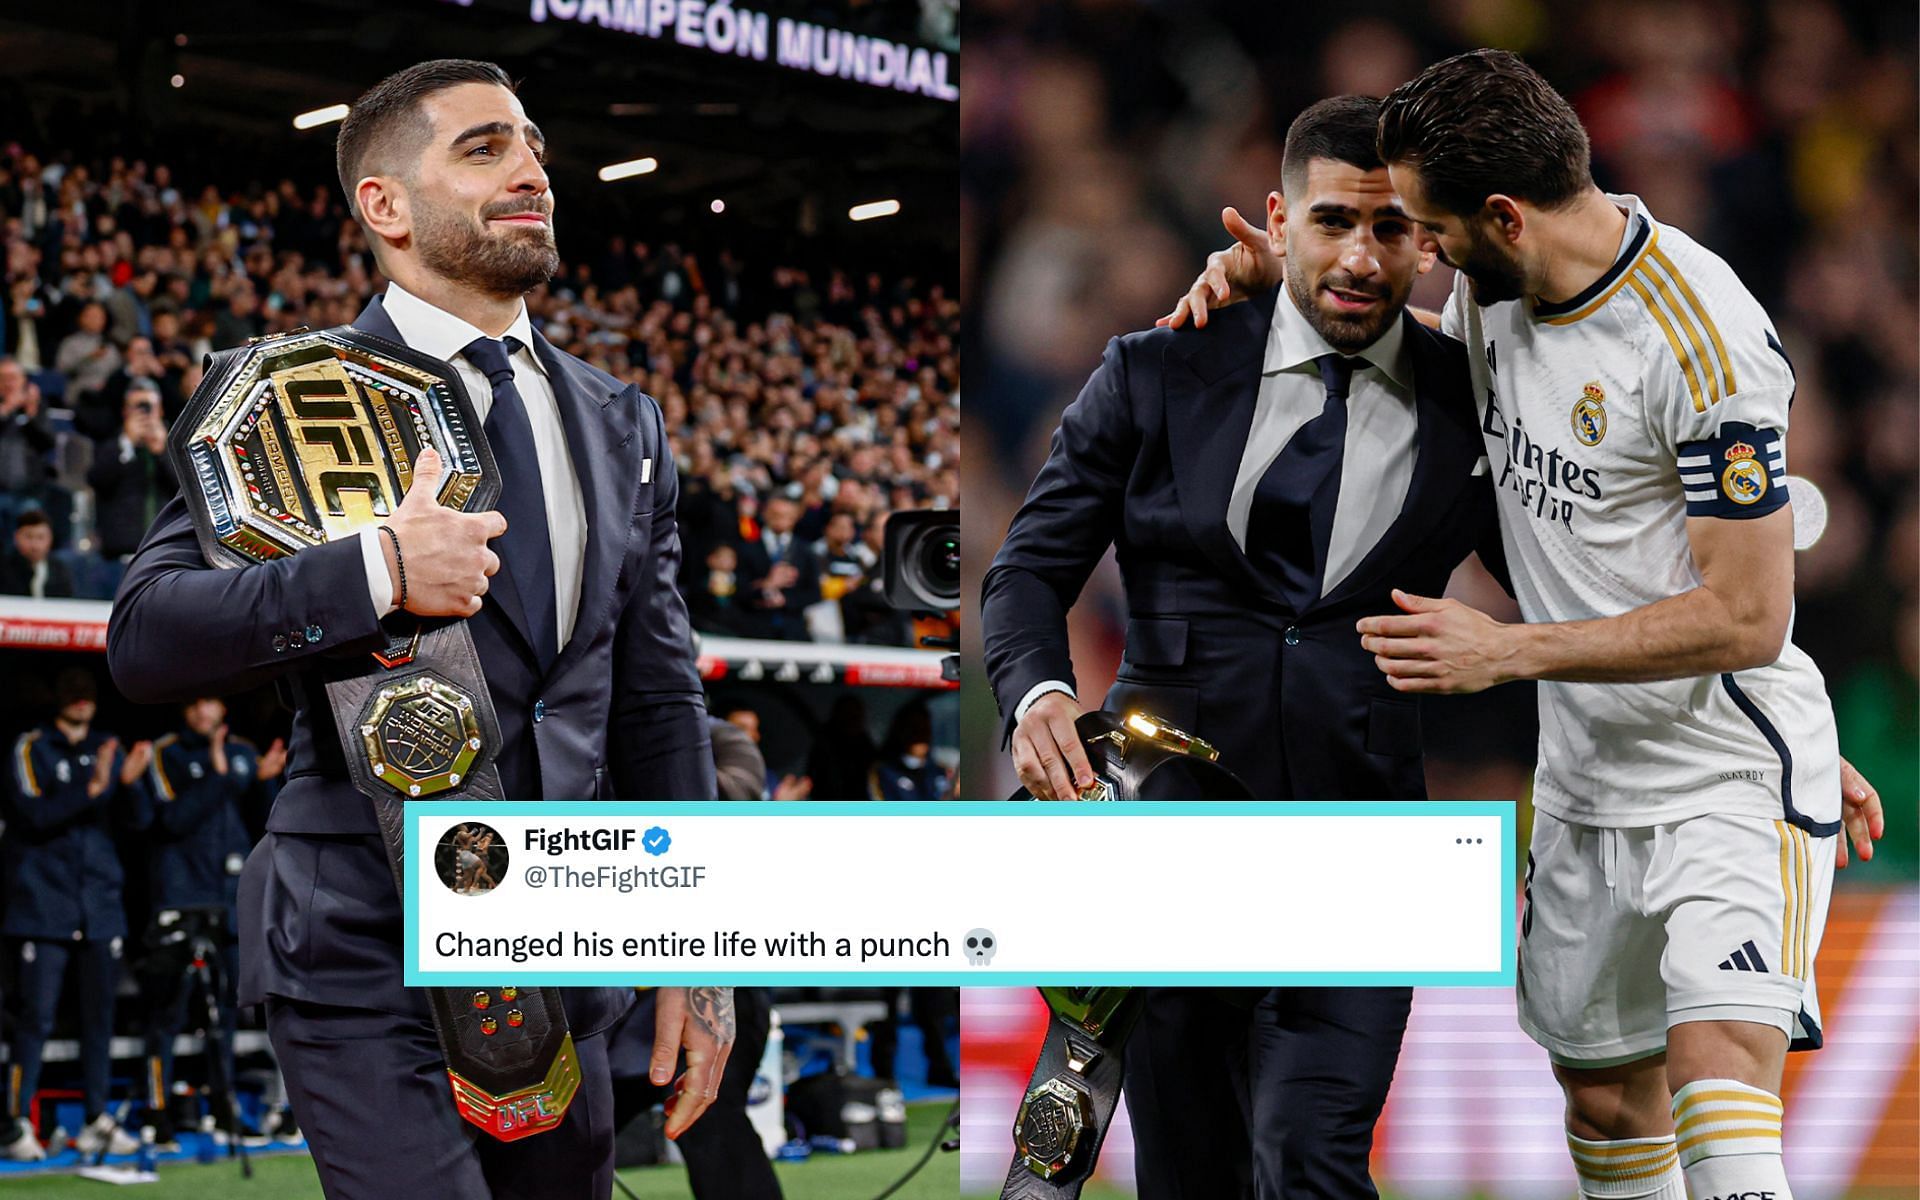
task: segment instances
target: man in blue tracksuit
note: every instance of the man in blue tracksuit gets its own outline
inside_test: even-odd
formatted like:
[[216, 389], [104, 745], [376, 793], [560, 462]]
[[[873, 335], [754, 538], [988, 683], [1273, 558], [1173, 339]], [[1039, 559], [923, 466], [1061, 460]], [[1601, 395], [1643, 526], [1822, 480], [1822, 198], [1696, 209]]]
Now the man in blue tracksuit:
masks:
[[232, 1087], [232, 1044], [237, 1021], [237, 899], [239, 874], [254, 841], [251, 831], [262, 827], [286, 754], [279, 740], [263, 755], [248, 740], [228, 734], [224, 701], [206, 696], [183, 705], [183, 727], [155, 742], [139, 824], [147, 833], [151, 918], [140, 975], [148, 1013], [148, 1112], [160, 1144], [174, 1141], [174, 1119], [167, 1109], [176, 1037], [205, 1002], [187, 982], [196, 923], [219, 949], [216, 996], [225, 1042], [219, 1079]]
[[0, 932], [19, 965], [20, 1019], [13, 1038], [7, 1090], [8, 1120], [0, 1155], [29, 1162], [45, 1157], [25, 1114], [38, 1085], [45, 1043], [51, 1034], [69, 959], [78, 962], [86, 1127], [76, 1142], [82, 1152], [132, 1153], [138, 1146], [106, 1112], [114, 999], [127, 927], [122, 902], [123, 873], [113, 840], [114, 823], [128, 819], [140, 802], [141, 776], [150, 761], [151, 743], [139, 742], [123, 754], [115, 737], [91, 728], [96, 709], [96, 682], [88, 670], [73, 667], [57, 677], [55, 720], [22, 734], [12, 748], [6, 837], [0, 844], [7, 898]]

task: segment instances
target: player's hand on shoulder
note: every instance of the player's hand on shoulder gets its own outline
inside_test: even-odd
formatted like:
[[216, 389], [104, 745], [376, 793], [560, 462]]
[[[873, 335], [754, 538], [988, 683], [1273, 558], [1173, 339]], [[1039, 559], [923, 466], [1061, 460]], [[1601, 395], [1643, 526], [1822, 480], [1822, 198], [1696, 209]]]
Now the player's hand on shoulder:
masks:
[[1251, 224], [1231, 206], [1222, 210], [1222, 224], [1234, 240], [1233, 244], [1209, 255], [1205, 268], [1170, 313], [1160, 318], [1155, 325], [1178, 329], [1191, 320], [1196, 328], [1205, 328], [1209, 312], [1243, 300], [1278, 285], [1284, 276], [1284, 259], [1265, 230]]
[[387, 522], [399, 544], [397, 554], [391, 537], [381, 536], [396, 603], [416, 615], [469, 617], [477, 613], [501, 561], [487, 543], [506, 531], [506, 519], [496, 511], [465, 513], [437, 502], [444, 464], [438, 453], [428, 448], [417, 458], [409, 491]]
[[1092, 785], [1095, 777], [1074, 724], [1083, 711], [1077, 700], [1068, 693], [1056, 691], [1043, 694], [1032, 703], [1016, 725], [1011, 741], [1014, 766], [1022, 784], [1039, 800], [1074, 800], [1084, 788]]

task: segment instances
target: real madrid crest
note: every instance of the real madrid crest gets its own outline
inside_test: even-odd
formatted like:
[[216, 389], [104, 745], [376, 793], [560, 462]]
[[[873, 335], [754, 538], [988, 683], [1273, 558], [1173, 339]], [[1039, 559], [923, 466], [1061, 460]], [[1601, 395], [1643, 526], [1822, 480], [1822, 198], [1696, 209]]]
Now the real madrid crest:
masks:
[[1607, 414], [1604, 406], [1606, 394], [1597, 380], [1584, 385], [1582, 397], [1574, 403], [1571, 416], [1571, 425], [1576, 438], [1583, 444], [1590, 447], [1595, 446], [1604, 438], [1607, 426]]
[[1726, 450], [1724, 456], [1728, 465], [1724, 468], [1721, 479], [1722, 491], [1731, 502], [1744, 506], [1752, 505], [1764, 497], [1769, 486], [1766, 468], [1758, 461], [1756, 448], [1744, 442], [1737, 442]]

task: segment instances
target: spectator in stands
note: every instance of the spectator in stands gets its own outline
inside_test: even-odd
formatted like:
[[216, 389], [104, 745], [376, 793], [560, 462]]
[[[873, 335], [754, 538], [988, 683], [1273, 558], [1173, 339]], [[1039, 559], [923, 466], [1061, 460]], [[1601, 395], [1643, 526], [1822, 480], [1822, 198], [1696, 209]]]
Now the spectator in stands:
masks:
[[[760, 798], [778, 800], [802, 800], [810, 797], [813, 782], [807, 776], [778, 775], [762, 756], [760, 760], [764, 784]], [[759, 712], [747, 704], [734, 703], [719, 710], [721, 720], [746, 739], [755, 747], [758, 755], [762, 737], [762, 724]]]
[[705, 572], [695, 578], [686, 590], [691, 620], [696, 629], [706, 632], [740, 635], [748, 633], [748, 616], [744, 611], [737, 572], [738, 552], [732, 543], [722, 543], [712, 547], [705, 556]]
[[150, 338], [137, 335], [127, 343], [123, 362], [106, 380], [97, 392], [90, 394], [75, 405], [75, 426], [80, 432], [95, 441], [112, 437], [120, 430], [126, 398], [136, 383], [150, 383], [158, 392], [163, 423], [183, 410], [184, 400], [176, 390], [185, 371], [171, 371], [158, 355]]
[[820, 567], [820, 590], [823, 599], [837, 602], [858, 586], [870, 566], [868, 557], [860, 552], [864, 549], [857, 540], [857, 526], [853, 516], [847, 511], [833, 512], [826, 520], [824, 535], [812, 546], [812, 552]]
[[750, 627], [758, 636], [802, 641], [811, 640], [803, 610], [820, 599], [819, 567], [809, 546], [794, 532], [801, 510], [798, 501], [777, 494], [767, 500], [762, 516], [763, 529], [759, 537], [743, 545], [740, 551], [740, 574], [749, 581], [746, 608], [751, 617]]
[[764, 758], [757, 745], [757, 719], [753, 735], [730, 713], [723, 717], [710, 717], [709, 729], [715, 761], [719, 798], [725, 800], [765, 800], [768, 795], [768, 774]]
[[71, 571], [66, 564], [52, 557], [54, 542], [50, 521], [44, 512], [30, 509], [17, 519], [13, 536], [13, 549], [0, 558], [0, 594], [37, 598], [72, 597], [75, 593]]
[[0, 1153], [16, 1161], [38, 1161], [46, 1156], [26, 1116], [38, 1087], [45, 1044], [52, 1032], [70, 960], [77, 964], [86, 1125], [76, 1143], [84, 1156], [100, 1151], [129, 1154], [139, 1147], [106, 1110], [114, 1006], [127, 927], [122, 901], [123, 870], [114, 842], [114, 828], [131, 817], [152, 751], [151, 742], [139, 742], [122, 755], [117, 738], [93, 728], [98, 687], [90, 670], [72, 667], [55, 680], [55, 720], [23, 734], [13, 747], [13, 785], [0, 857], [6, 888], [0, 928], [18, 965], [20, 1015], [11, 1044], [6, 1137]]
[[97, 443], [88, 479], [95, 492], [99, 552], [109, 560], [121, 560], [133, 553], [161, 507], [179, 490], [172, 467], [165, 454], [167, 430], [161, 411], [161, 394], [153, 381], [143, 378], [130, 383], [122, 411], [122, 423], [117, 436]]
[[51, 517], [61, 508], [51, 500], [65, 494], [53, 485], [49, 457], [56, 441], [42, 404], [40, 391], [17, 358], [0, 358], [0, 521], [11, 517], [14, 513], [31, 506], [46, 509]]
[[925, 701], [916, 699], [901, 707], [896, 713], [878, 757], [870, 772], [867, 794], [870, 799], [932, 801], [949, 799], [949, 774], [931, 756], [932, 729], [930, 712]]
[[107, 336], [108, 314], [104, 304], [89, 300], [78, 309], [75, 330], [60, 341], [55, 360], [55, 369], [66, 377], [70, 393], [85, 394], [99, 389], [122, 361], [121, 352]]

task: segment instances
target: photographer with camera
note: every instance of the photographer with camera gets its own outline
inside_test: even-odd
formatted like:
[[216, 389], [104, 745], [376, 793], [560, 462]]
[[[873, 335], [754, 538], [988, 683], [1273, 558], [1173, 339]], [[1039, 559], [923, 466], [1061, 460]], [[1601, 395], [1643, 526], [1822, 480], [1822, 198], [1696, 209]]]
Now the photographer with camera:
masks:
[[237, 975], [237, 900], [239, 875], [254, 840], [252, 831], [262, 826], [287, 755], [279, 739], [263, 754], [245, 739], [228, 734], [224, 701], [206, 696], [182, 705], [183, 728], [156, 741], [137, 823], [146, 833], [152, 917], [144, 939], [139, 975], [147, 1013], [148, 1120], [161, 1147], [172, 1144], [179, 1115], [168, 1110], [176, 1036], [189, 1025], [190, 1014], [205, 1011], [209, 997], [195, 992], [201, 976], [195, 948], [214, 947], [216, 962], [209, 962], [219, 1029], [209, 1029], [208, 1075], [219, 1116], [232, 1087]]
[[118, 560], [129, 557], [138, 546], [158, 511], [179, 489], [166, 453], [167, 428], [162, 415], [160, 389], [151, 379], [143, 377], [128, 383], [120, 431], [115, 437], [97, 441], [88, 480], [95, 492], [98, 548], [105, 559]]

